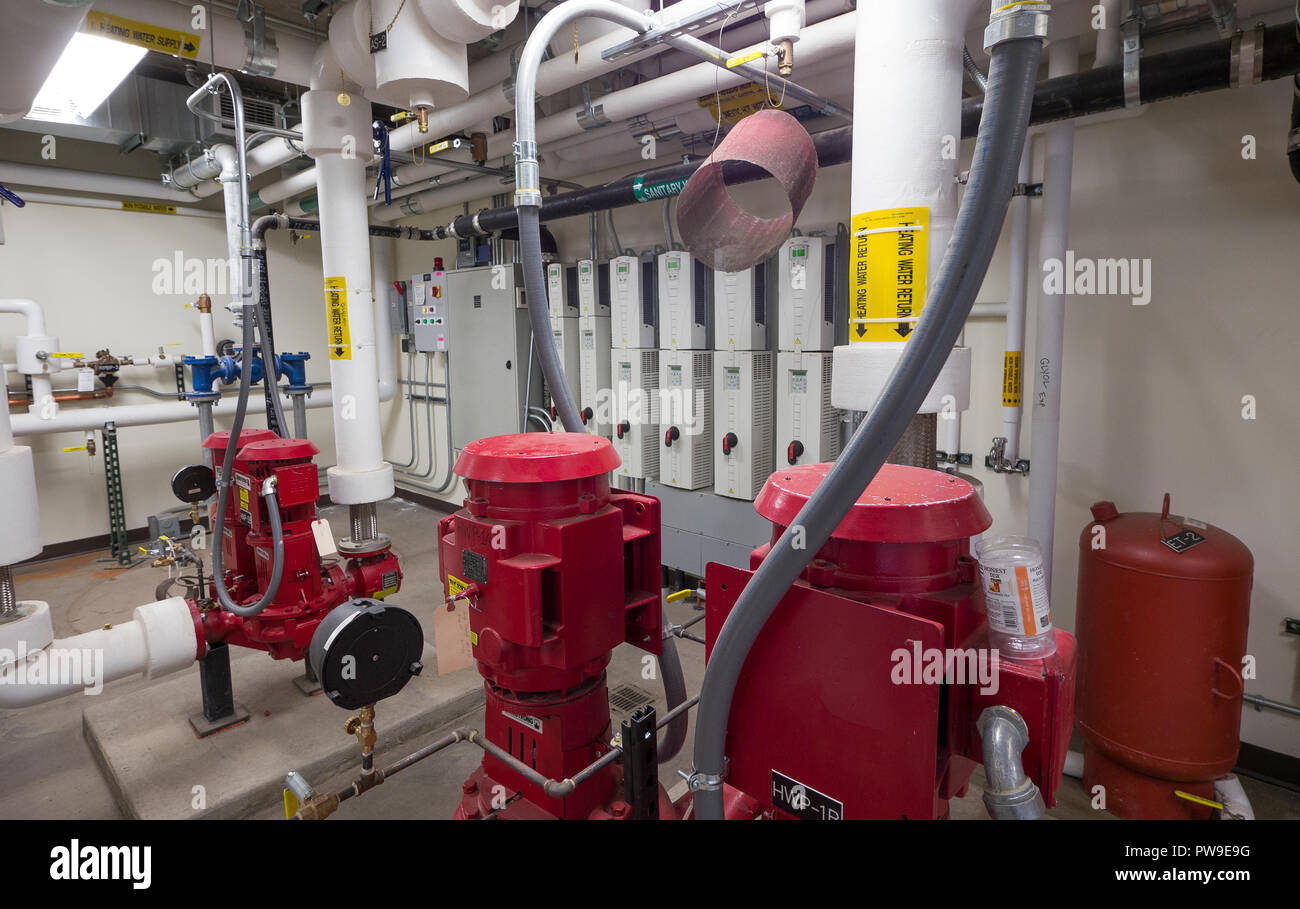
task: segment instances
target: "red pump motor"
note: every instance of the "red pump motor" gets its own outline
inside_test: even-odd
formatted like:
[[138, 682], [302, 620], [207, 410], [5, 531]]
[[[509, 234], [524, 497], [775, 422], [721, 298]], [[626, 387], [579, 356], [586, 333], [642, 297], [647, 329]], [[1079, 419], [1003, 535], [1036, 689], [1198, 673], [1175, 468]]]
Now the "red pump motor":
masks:
[[[354, 598], [382, 598], [400, 589], [402, 574], [395, 555], [386, 546], [347, 561], [322, 562], [311, 525], [317, 519], [318, 479], [313, 457], [319, 451], [311, 441], [281, 438], [267, 429], [242, 431], [233, 468], [231, 496], [220, 532], [227, 591], [240, 605], [257, 601], [268, 587], [272, 575], [273, 545], [267, 506], [260, 493], [264, 480], [275, 476], [284, 550], [282, 579], [274, 599], [256, 616], [241, 617], [219, 607], [213, 587], [209, 604], [190, 603], [209, 644], [220, 642], [268, 651], [275, 659], [303, 659], [318, 625], [332, 609]], [[214, 432], [203, 444], [220, 461], [229, 439], [229, 432]]]
[[[610, 751], [611, 727], [605, 673], [613, 648], [625, 641], [656, 655], [661, 651], [659, 504], [655, 498], [609, 490], [609, 473], [621, 463], [608, 439], [581, 434], [532, 433], [486, 438], [468, 444], [454, 467], [468, 486], [463, 508], [439, 523], [439, 558], [450, 609], [468, 608], [472, 651], [485, 682], [487, 742], [551, 780], [567, 779]], [[466, 784], [456, 818], [580, 819], [625, 817], [628, 806], [621, 802], [617, 761], [582, 782], [568, 795], [555, 797], [489, 751]], [[659, 787], [660, 817], [671, 817], [671, 805]]]
[[[972, 486], [956, 476], [932, 470], [885, 464], [776, 609], [749, 652], [733, 698], [727, 729], [726, 816], [833, 819], [940, 818], [948, 816], [948, 800], [964, 794], [972, 770], [984, 759], [977, 720], [988, 707], [1011, 708], [1026, 723], [1028, 743], [1021, 755], [1024, 772], [1051, 806], [1061, 776], [1071, 728], [1076, 648], [1072, 635], [1057, 630], [1057, 653], [1036, 661], [994, 660], [989, 648], [978, 566], [969, 554], [969, 538], [990, 527], [991, 519]], [[773, 473], [756, 502], [756, 510], [773, 524], [773, 543], [789, 527], [832, 465], [811, 463]], [[754, 550], [749, 571], [715, 563], [706, 569], [708, 651], [710, 656], [724, 622], [772, 543]]]

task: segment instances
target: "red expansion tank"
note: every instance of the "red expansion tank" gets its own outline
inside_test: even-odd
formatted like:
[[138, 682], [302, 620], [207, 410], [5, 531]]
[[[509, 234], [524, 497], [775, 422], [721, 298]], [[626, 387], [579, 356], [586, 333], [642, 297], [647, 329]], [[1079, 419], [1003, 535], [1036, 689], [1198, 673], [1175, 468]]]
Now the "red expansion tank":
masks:
[[1190, 518], [1170, 515], [1168, 494], [1161, 513], [1119, 513], [1111, 501], [1092, 505], [1094, 520], [1081, 532], [1076, 624], [1081, 656], [1078, 683], [1078, 724], [1085, 739], [1084, 787], [1105, 786], [1105, 808], [1124, 818], [1156, 819], [1209, 818], [1211, 809], [1175, 795], [1175, 790], [1212, 799], [1215, 779], [1229, 772], [1237, 761], [1243, 689], [1241, 666], [1246, 649], [1253, 562], [1249, 548], [1226, 531]]

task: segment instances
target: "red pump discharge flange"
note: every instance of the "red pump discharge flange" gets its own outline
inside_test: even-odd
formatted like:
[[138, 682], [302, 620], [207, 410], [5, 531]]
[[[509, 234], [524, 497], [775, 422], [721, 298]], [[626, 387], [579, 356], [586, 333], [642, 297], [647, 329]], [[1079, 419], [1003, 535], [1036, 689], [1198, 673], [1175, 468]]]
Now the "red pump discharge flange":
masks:
[[[267, 589], [272, 573], [273, 549], [267, 506], [259, 491], [267, 477], [276, 477], [284, 546], [282, 579], [274, 600], [255, 616], [241, 617], [219, 607], [213, 588], [204, 603], [190, 602], [207, 644], [223, 643], [270, 652], [275, 659], [299, 660], [305, 656], [316, 628], [332, 609], [354, 598], [382, 599], [400, 588], [402, 575], [396, 556], [386, 546], [353, 559], [324, 561], [319, 554], [311, 524], [317, 519], [318, 477], [313, 458], [319, 449], [308, 440], [285, 439], [268, 430], [242, 430], [233, 467], [231, 498], [220, 533], [226, 585], [232, 599], [241, 604], [256, 602]], [[202, 444], [219, 458], [228, 444], [229, 431], [215, 432]]]
[[[439, 558], [450, 609], [468, 609], [472, 653], [485, 680], [487, 740], [550, 780], [568, 779], [610, 750], [611, 728], [605, 673], [613, 649], [624, 641], [656, 655], [661, 651], [659, 504], [655, 498], [610, 490], [609, 473], [621, 463], [608, 439], [581, 434], [528, 433], [482, 439], [468, 444], [454, 466], [468, 488], [463, 508], [439, 522]], [[621, 767], [615, 761], [562, 797], [555, 797], [490, 752], [465, 784], [455, 818], [590, 819], [625, 817], [629, 806], [620, 799]], [[660, 786], [660, 817], [672, 817], [672, 807]]]
[[[970, 775], [983, 758], [977, 720], [986, 707], [1004, 706], [1017, 712], [1029, 729], [1022, 766], [1050, 807], [1062, 773], [1071, 728], [1076, 650], [1073, 636], [1057, 630], [1057, 653], [1043, 659], [1023, 661], [997, 658], [990, 652], [977, 564], [969, 554], [969, 538], [990, 527], [991, 518], [971, 485], [957, 476], [931, 470], [886, 463], [778, 606], [748, 655], [734, 695], [727, 728], [728, 771], [724, 783], [727, 816], [825, 819], [944, 818], [950, 799], [964, 795]], [[773, 543], [791, 525], [832, 464], [793, 466], [771, 475], [755, 504], [758, 512], [773, 523]], [[706, 569], [708, 653], [746, 584], [771, 548], [770, 542], [751, 553], [751, 571], [713, 563]]]

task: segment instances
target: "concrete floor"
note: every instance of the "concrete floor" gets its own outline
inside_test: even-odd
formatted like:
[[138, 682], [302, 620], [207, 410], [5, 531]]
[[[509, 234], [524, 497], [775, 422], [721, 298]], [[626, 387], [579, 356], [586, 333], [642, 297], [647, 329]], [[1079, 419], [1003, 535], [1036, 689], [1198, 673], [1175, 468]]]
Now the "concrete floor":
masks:
[[[120, 812], [82, 734], [83, 697], [75, 696], [24, 711], [0, 711], [0, 818], [117, 818]], [[152, 600], [155, 586], [164, 574], [146, 564], [122, 571], [99, 552], [53, 560], [16, 571], [18, 598], [49, 600], [58, 637], [128, 620], [135, 606]], [[392, 781], [341, 807], [337, 818], [448, 818], [459, 801], [460, 785], [482, 758], [479, 749], [459, 744], [414, 766]], [[414, 612], [424, 625], [427, 640], [433, 641], [429, 611], [441, 598], [434, 528], [438, 515], [418, 505], [396, 500], [380, 506], [380, 526], [391, 536], [405, 571], [404, 589], [390, 600]], [[658, 680], [642, 679], [642, 653], [624, 644], [616, 651], [609, 670], [610, 691], [629, 684], [654, 697], [661, 713], [665, 709]], [[1300, 819], [1300, 794], [1245, 778], [1246, 789], [1260, 818]], [[1079, 781], [1066, 778], [1050, 816], [1057, 818], [1112, 818], [1108, 813], [1093, 811]], [[699, 692], [704, 672], [703, 646], [683, 639], [678, 642], [689, 693]], [[967, 797], [951, 803], [953, 818], [985, 819], [980, 791], [982, 773], [977, 770]], [[419, 739], [387, 749], [382, 734], [383, 707], [380, 703], [377, 763], [382, 765], [436, 738], [442, 730], [433, 730]], [[677, 780], [676, 771], [689, 767], [690, 739], [660, 776], [670, 789]], [[115, 698], [151, 683], [141, 679], [114, 683], [99, 697]], [[678, 623], [696, 614], [689, 602], [668, 605], [669, 616]], [[319, 787], [338, 789], [356, 775], [345, 771], [330, 779], [311, 781]], [[467, 725], [483, 728], [481, 708], [443, 727]], [[323, 509], [336, 528], [343, 527], [347, 516], [341, 507]], [[279, 804], [270, 804], [254, 816], [269, 819], [284, 816]], [[286, 686], [301, 667], [285, 665]], [[175, 717], [159, 717], [159, 722], [186, 722], [182, 710]], [[702, 623], [691, 630], [703, 635]]]

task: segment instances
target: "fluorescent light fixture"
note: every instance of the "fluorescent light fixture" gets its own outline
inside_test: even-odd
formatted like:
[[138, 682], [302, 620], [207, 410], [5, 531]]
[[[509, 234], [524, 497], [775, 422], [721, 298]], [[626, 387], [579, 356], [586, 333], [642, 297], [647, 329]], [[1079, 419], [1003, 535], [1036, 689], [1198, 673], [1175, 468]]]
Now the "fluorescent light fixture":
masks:
[[72, 123], [88, 118], [94, 113], [148, 52], [146, 48], [91, 34], [79, 32], [74, 35], [35, 99], [27, 119]]

